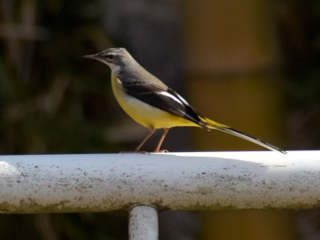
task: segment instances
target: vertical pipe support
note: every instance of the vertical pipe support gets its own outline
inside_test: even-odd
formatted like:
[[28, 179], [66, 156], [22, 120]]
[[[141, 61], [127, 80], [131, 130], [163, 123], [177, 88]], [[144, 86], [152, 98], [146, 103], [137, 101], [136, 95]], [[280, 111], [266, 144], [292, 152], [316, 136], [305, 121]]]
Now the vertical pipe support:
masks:
[[130, 210], [129, 215], [129, 240], [158, 240], [159, 236], [158, 231], [158, 213], [156, 209], [154, 207], [145, 205], [137, 205], [139, 206], [135, 206]]

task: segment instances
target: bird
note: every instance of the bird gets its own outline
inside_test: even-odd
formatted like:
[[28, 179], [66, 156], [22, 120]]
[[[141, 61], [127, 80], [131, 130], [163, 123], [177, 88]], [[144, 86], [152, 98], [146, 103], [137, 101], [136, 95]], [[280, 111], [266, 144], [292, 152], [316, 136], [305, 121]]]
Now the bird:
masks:
[[279, 152], [285, 154], [285, 151], [268, 143], [232, 128], [228, 126], [214, 121], [205, 117], [199, 113], [180, 95], [169, 87], [164, 83], [141, 66], [130, 54], [125, 48], [109, 48], [95, 54], [82, 56], [99, 61], [107, 65], [111, 70], [111, 83], [113, 93], [117, 101], [124, 111], [135, 121], [150, 130], [149, 134], [142, 141], [133, 152], [140, 152], [140, 150], [145, 143], [157, 129], [163, 129], [164, 131], [154, 151], [155, 152], [164, 152], [167, 150], [160, 150], [162, 144], [170, 128], [177, 127], [199, 127], [209, 131], [216, 130], [236, 136], [261, 146], [270, 150]]

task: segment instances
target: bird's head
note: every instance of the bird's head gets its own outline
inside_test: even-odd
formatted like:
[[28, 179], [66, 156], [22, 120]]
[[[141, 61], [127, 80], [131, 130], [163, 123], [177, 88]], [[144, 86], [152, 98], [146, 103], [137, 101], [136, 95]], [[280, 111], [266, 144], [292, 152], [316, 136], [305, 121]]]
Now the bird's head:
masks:
[[125, 66], [128, 61], [132, 60], [132, 58], [125, 48], [110, 48], [105, 50], [104, 50], [96, 54], [88, 55], [83, 56], [83, 57], [97, 60], [107, 65], [111, 68], [112, 73], [119, 71], [121, 68]]

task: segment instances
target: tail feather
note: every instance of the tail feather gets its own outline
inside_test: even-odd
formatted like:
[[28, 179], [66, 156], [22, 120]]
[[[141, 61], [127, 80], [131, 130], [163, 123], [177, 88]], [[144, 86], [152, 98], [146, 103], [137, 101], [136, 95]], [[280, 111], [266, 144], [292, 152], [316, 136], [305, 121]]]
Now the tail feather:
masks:
[[230, 127], [216, 122], [206, 118], [202, 118], [204, 119], [201, 119], [207, 126], [209, 129], [213, 129], [233, 135], [246, 140], [252, 142], [270, 150], [279, 152], [284, 154], [288, 153], [287, 152], [266, 142], [262, 141], [262, 140], [251, 136], [247, 134], [241, 132]]

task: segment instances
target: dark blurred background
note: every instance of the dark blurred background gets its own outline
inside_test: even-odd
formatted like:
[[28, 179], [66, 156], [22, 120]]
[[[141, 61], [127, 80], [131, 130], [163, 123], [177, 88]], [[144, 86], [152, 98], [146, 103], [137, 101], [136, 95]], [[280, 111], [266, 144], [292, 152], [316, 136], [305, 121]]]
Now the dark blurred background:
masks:
[[[136, 60], [148, 70], [184, 96], [202, 114], [288, 150], [319, 149], [320, 142], [320, 2], [315, 0], [285, 0], [281, 1], [255, 0], [180, 1], [176, 0], [95, 0], [89, 1], [77, 0], [0, 0], [0, 154], [81, 153], [107, 153], [132, 150], [144, 137], [148, 131], [128, 118], [117, 104], [112, 94], [110, 84], [110, 69], [102, 64], [82, 58], [83, 55], [95, 53], [110, 47], [126, 47]], [[273, 239], [300, 239], [307, 240], [320, 239], [320, 212], [316, 210], [298, 212], [297, 211], [225, 211], [200, 213], [180, 212], [165, 212], [160, 214], [160, 239], [219, 239], [244, 239], [248, 240]], [[16, 215], [0, 215], [0, 239], [27, 239], [127, 239], [127, 216], [124, 212], [106, 213]], [[170, 130], [163, 146], [171, 151], [261, 150], [261, 148], [234, 137], [198, 129], [179, 128]], [[153, 150], [161, 132], [145, 146], [144, 150]]]

